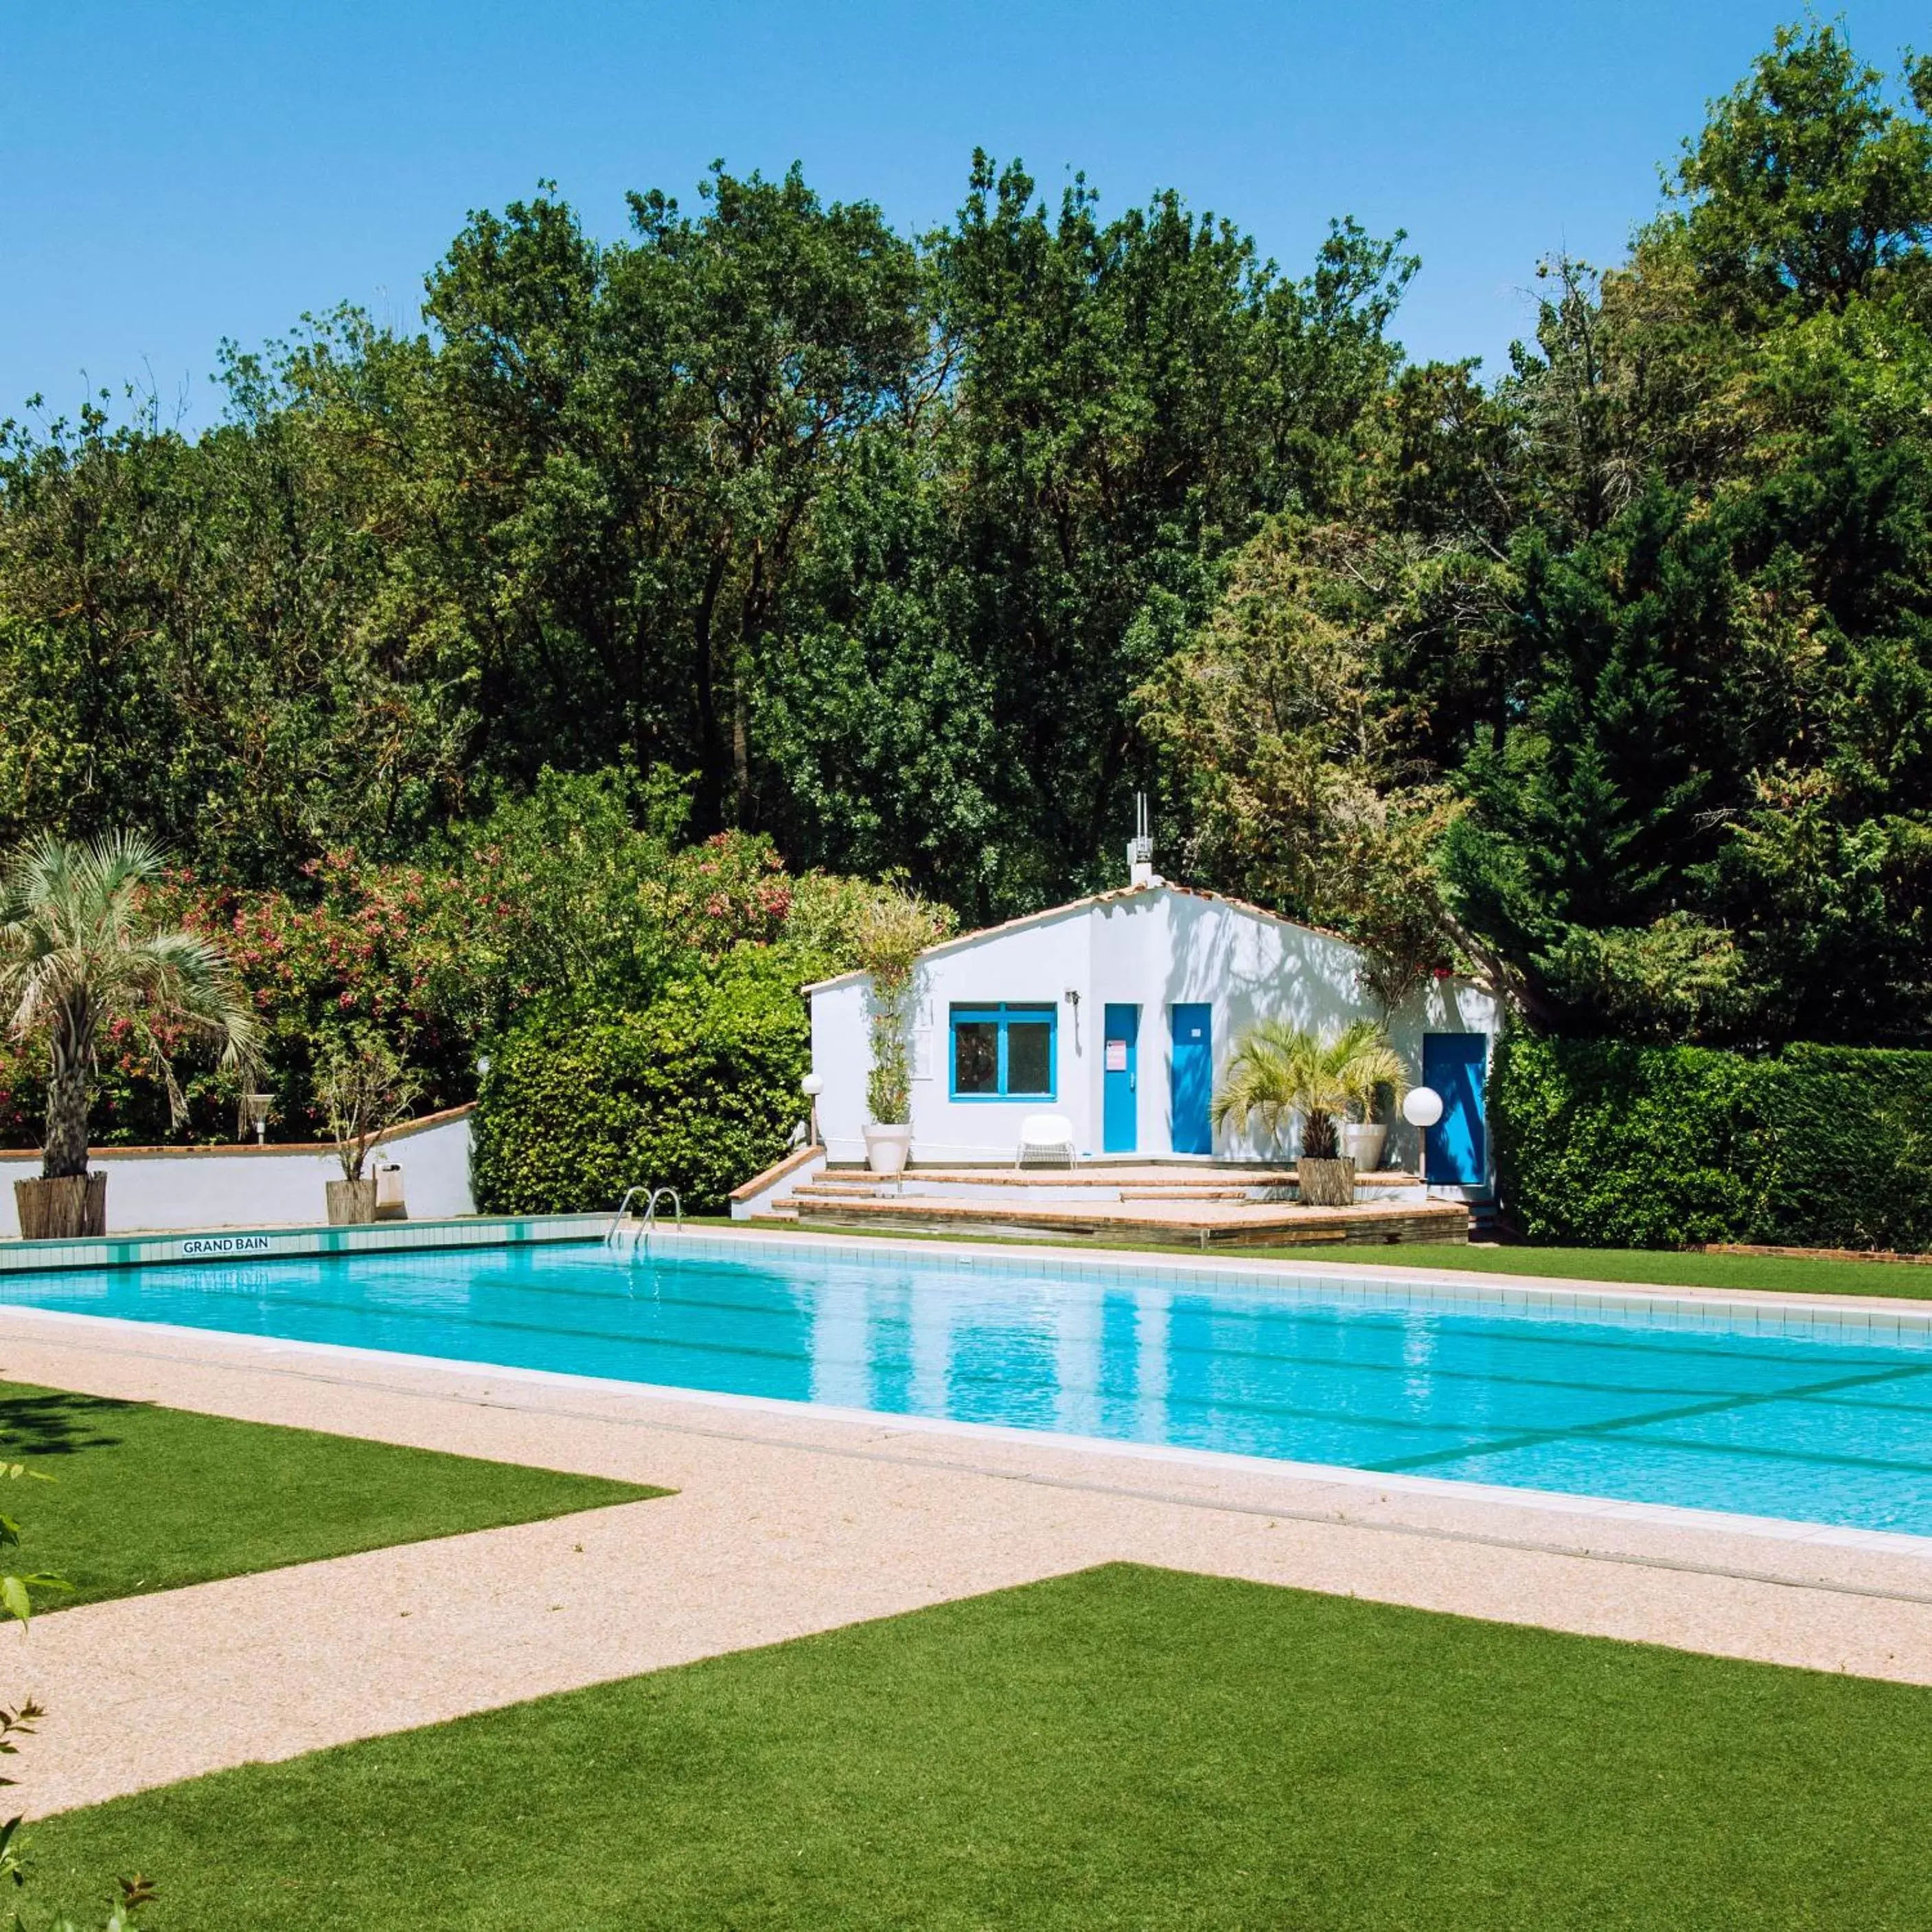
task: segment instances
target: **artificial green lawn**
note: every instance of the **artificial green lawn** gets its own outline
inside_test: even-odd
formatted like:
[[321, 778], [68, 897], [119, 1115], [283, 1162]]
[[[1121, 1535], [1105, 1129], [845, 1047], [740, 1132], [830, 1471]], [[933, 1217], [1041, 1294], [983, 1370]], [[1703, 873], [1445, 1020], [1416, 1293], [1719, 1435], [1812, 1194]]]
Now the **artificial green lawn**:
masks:
[[47, 1610], [574, 1511], [664, 1493], [626, 1483], [524, 1467], [7, 1382], [0, 1384], [0, 1457], [52, 1479], [12, 1480], [0, 1492], [0, 1505], [22, 1526], [18, 1567], [63, 1577], [73, 1592], [36, 1592], [38, 1606]]
[[1932, 1922], [1932, 1691], [1716, 1659], [1123, 1565], [267, 1766], [250, 1766], [55, 1819], [34, 1829], [35, 1897], [76, 1906], [105, 1896], [111, 1876], [138, 1868], [161, 1885], [154, 1932], [567, 1928], [573, 1932], [817, 1932], [817, 1928], [1174, 1932], [1512, 1928], [1919, 1928]]
[[1600, 1250], [1510, 1244], [1415, 1244], [1377, 1246], [1338, 1244], [1243, 1251], [1274, 1258], [1468, 1270], [1498, 1274], [1673, 1286], [1700, 1286], [1746, 1291], [1874, 1295], [1932, 1299], [1932, 1265], [1660, 1250]]

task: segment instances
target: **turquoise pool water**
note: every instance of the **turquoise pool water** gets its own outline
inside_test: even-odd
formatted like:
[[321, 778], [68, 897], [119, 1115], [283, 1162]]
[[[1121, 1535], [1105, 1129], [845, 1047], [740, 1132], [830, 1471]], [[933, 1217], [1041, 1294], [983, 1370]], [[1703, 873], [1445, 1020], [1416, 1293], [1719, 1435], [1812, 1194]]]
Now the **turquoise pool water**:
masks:
[[1932, 1534], [1932, 1334], [1861, 1329], [1797, 1312], [1534, 1307], [1356, 1278], [1249, 1287], [1172, 1269], [1118, 1270], [859, 1251], [712, 1244], [634, 1261], [587, 1244], [0, 1276], [0, 1302], [837, 1406]]

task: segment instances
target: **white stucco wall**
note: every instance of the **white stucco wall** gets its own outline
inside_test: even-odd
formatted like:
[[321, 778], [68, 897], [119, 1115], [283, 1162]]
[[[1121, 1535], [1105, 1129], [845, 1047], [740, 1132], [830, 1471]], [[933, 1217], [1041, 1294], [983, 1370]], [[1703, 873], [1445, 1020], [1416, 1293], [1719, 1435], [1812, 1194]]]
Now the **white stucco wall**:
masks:
[[[325, 1183], [341, 1175], [332, 1148], [239, 1145], [209, 1148], [92, 1149], [90, 1164], [107, 1174], [108, 1231], [298, 1225], [326, 1220]], [[470, 1108], [465, 1108], [398, 1128], [382, 1142], [383, 1155], [403, 1168], [406, 1212], [414, 1220], [436, 1220], [471, 1214]], [[16, 1238], [20, 1232], [12, 1181], [40, 1174], [40, 1154], [0, 1152], [0, 1238]]]
[[[1203, 1003], [1211, 1008], [1214, 1076], [1217, 1086], [1234, 1042], [1259, 1018], [1269, 1018], [1330, 1034], [1355, 1018], [1385, 1018], [1357, 981], [1359, 951], [1342, 940], [1210, 896], [1157, 886], [1075, 906], [1039, 920], [968, 938], [928, 953], [918, 969], [913, 1112], [914, 1160], [928, 1163], [1012, 1160], [1023, 1115], [1050, 1110], [1070, 1118], [1081, 1154], [1097, 1153], [1102, 1141], [1102, 1015], [1108, 1003], [1138, 1005], [1138, 1154], [1164, 1156], [1172, 1148], [1169, 1102], [1169, 1009], [1177, 1004]], [[1058, 1011], [1055, 1100], [956, 1102], [949, 1094], [949, 1013], [955, 1004], [1052, 1004]], [[834, 1162], [862, 1160], [867, 1068], [867, 982], [855, 974], [818, 988], [812, 996], [813, 1066], [825, 1084], [818, 1105], [821, 1136]], [[1393, 1042], [1419, 1080], [1425, 1033], [1495, 1032], [1494, 999], [1466, 980], [1434, 981], [1386, 1018]], [[1226, 1133], [1216, 1138], [1216, 1155], [1262, 1159], [1292, 1151]], [[1391, 1158], [1408, 1165], [1420, 1157], [1415, 1132], [1400, 1125], [1391, 1137]]]

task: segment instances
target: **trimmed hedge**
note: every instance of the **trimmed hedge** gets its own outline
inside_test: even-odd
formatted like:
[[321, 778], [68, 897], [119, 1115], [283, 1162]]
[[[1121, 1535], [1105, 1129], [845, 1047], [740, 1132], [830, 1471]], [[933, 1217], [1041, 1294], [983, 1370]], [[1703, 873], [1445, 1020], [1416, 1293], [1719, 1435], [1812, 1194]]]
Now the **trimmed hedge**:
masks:
[[728, 968], [714, 981], [676, 985], [644, 1010], [541, 1016], [498, 1044], [475, 1114], [472, 1174], [479, 1208], [504, 1214], [613, 1209], [628, 1186], [667, 1185], [677, 1190], [686, 1212], [722, 1213], [730, 1190], [780, 1157], [803, 1110], [799, 1087], [808, 1061], [808, 1024], [803, 1004], [789, 980]]
[[1932, 1052], [1798, 1046], [1765, 1058], [1706, 1048], [1513, 1036], [1499, 1042], [1491, 1091], [1502, 1208], [1529, 1240], [1605, 1246], [1660, 1247], [1724, 1240], [1814, 1246], [1922, 1250], [1932, 1245]]

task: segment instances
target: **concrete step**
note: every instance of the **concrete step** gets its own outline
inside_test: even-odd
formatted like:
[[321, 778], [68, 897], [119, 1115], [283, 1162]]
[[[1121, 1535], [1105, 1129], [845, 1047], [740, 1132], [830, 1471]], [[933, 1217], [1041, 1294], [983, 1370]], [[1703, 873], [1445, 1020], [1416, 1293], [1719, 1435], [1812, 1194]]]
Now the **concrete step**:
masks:
[[1240, 1186], [1122, 1186], [1117, 1198], [1124, 1202], [1244, 1200], [1256, 1197], [1247, 1187]]
[[1311, 1208], [1292, 1203], [1144, 1203], [1135, 1205], [1095, 1199], [1084, 1204], [1018, 1197], [999, 1203], [928, 1196], [869, 1201], [800, 1202], [800, 1224], [808, 1227], [872, 1226], [931, 1232], [1112, 1240], [1194, 1247], [1294, 1244], [1335, 1241], [1380, 1244], [1419, 1240], [1460, 1242], [1467, 1239], [1469, 1219], [1460, 1204], [1362, 1203], [1339, 1209]]
[[[950, 1168], [913, 1166], [903, 1177], [907, 1181], [1022, 1190], [1040, 1187], [1117, 1190], [1126, 1187], [1206, 1186], [1286, 1186], [1295, 1182], [1294, 1168], [1182, 1163], [1165, 1166], [1156, 1162], [1082, 1164], [1070, 1166]], [[821, 1178], [845, 1178], [842, 1172]]]

